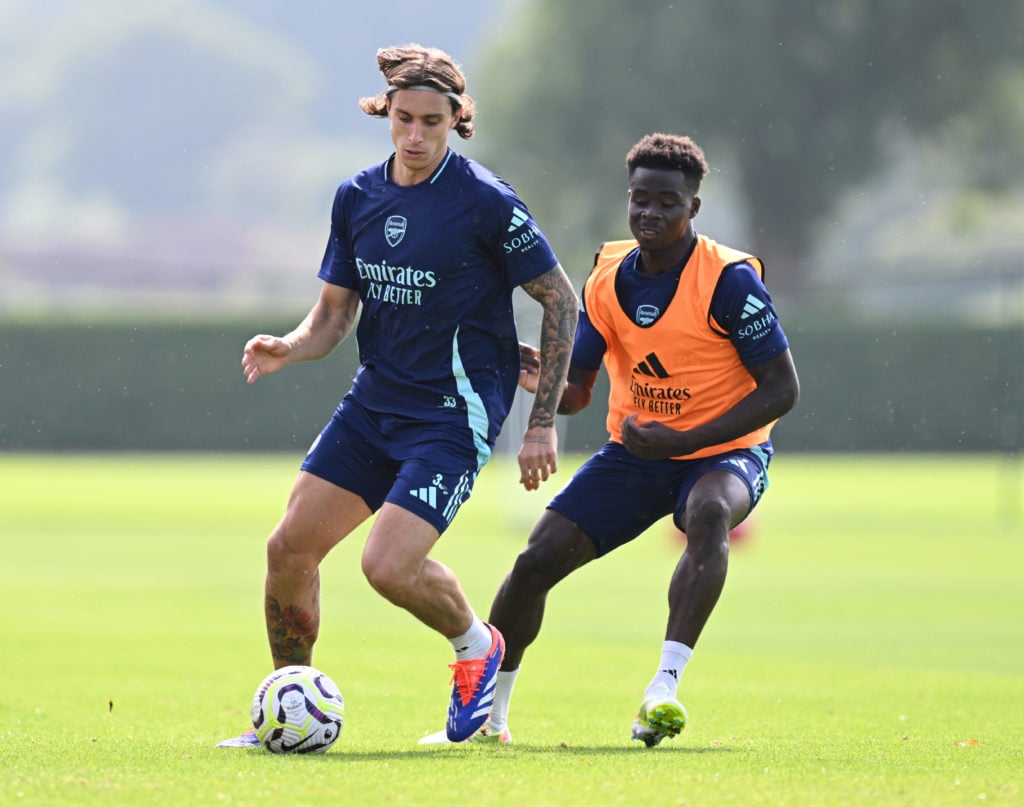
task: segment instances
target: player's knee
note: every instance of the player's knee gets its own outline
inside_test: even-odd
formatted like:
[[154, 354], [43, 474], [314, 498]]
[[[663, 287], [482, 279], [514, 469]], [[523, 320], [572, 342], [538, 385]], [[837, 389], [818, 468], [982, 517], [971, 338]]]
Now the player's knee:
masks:
[[701, 552], [728, 553], [728, 533], [734, 514], [727, 500], [720, 497], [707, 497], [695, 502], [688, 503], [686, 518], [686, 531], [688, 546]]
[[287, 529], [283, 523], [277, 527], [268, 539], [266, 548], [268, 573], [272, 575], [309, 575], [317, 569], [317, 559], [311, 554], [302, 550], [301, 543], [290, 539]]
[[509, 577], [509, 585], [517, 591], [528, 591], [532, 593], [540, 591], [545, 591], [552, 585], [548, 580], [542, 552], [534, 545], [529, 545], [517, 556]]
[[388, 592], [396, 588], [396, 583], [395, 576], [389, 572], [382, 564], [371, 560], [364, 555], [362, 559], [361, 568], [363, 575], [372, 588], [379, 593], [386, 596]]
[[269, 573], [274, 573], [282, 570], [289, 565], [291, 553], [287, 544], [279, 529], [274, 531], [268, 539], [266, 546], [267, 565]]
[[367, 581], [374, 590], [389, 601], [397, 605], [401, 605], [409, 600], [409, 594], [415, 582], [392, 565], [380, 560], [373, 560], [364, 556], [362, 563], [362, 571]]
[[537, 595], [542, 595], [570, 573], [595, 558], [595, 549], [593, 543], [581, 529], [563, 516], [549, 509], [535, 527], [528, 540], [527, 546], [518, 555], [507, 580], [507, 586], [519, 593]]
[[708, 496], [688, 503], [686, 516], [687, 534], [693, 529], [717, 529], [723, 527], [727, 530], [734, 515], [729, 502], [725, 497], [717, 496]]
[[561, 544], [541, 541], [531, 541], [516, 559], [510, 577], [511, 584], [516, 588], [535, 594], [545, 593], [574, 569], [581, 564], [572, 553], [566, 554]]

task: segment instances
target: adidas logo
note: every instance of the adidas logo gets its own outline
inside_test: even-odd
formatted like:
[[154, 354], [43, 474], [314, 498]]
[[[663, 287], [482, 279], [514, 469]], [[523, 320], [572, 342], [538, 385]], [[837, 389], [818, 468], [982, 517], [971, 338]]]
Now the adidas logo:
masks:
[[643, 361], [639, 362], [637, 366], [633, 368], [633, 372], [651, 377], [668, 378], [669, 374], [657, 358], [656, 354], [652, 352], [646, 355]]
[[740, 319], [744, 320], [756, 315], [766, 308], [766, 304], [752, 294], [748, 294], [744, 306], [743, 312]]
[[410, 490], [410, 495], [426, 503], [436, 510], [437, 502], [437, 489], [434, 487], [423, 487], [414, 490]]
[[727, 461], [731, 464], [741, 469], [745, 474], [748, 470], [748, 460], [736, 458], [732, 458]]
[[755, 494], [758, 499], [763, 494], [766, 488], [766, 476], [762, 473], [758, 473], [754, 483]]
[[489, 714], [492, 709], [492, 703], [495, 696], [494, 689], [496, 682], [496, 676], [495, 674], [486, 685], [484, 694], [481, 696], [478, 709], [472, 713], [471, 717], [475, 719], [483, 715]]
[[528, 221], [528, 214], [523, 210], [517, 207], [514, 207], [510, 224], [508, 228], [508, 232], [513, 232]]

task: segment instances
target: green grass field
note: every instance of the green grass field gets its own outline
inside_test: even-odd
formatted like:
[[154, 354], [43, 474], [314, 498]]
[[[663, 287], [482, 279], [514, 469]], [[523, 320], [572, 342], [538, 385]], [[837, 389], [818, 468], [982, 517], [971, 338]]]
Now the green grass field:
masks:
[[[1024, 804], [1024, 485], [1021, 467], [995, 457], [816, 457], [781, 455], [773, 465], [772, 486], [754, 517], [752, 535], [734, 548], [726, 590], [679, 688], [691, 720], [682, 736], [651, 751], [629, 740], [630, 721], [659, 656], [665, 613], [664, 593], [681, 545], [664, 523], [609, 559], [583, 570], [552, 592], [544, 632], [526, 656], [512, 706], [513, 747], [418, 747], [417, 738], [442, 727], [449, 692], [448, 643], [372, 593], [359, 573], [360, 533], [338, 546], [323, 568], [323, 627], [315, 662], [340, 684], [347, 703], [345, 734], [326, 756], [287, 757], [212, 747], [246, 727], [251, 693], [269, 669], [261, 612], [264, 539], [281, 513], [298, 462], [293, 456], [0, 456], [0, 758], [1, 804], [352, 805], [707, 805], [909, 805]], [[529, 495], [518, 488], [510, 461], [498, 457], [482, 474], [474, 494], [435, 553], [456, 571], [479, 613], [486, 614], [491, 596], [556, 486]], [[566, 458], [555, 482], [560, 487], [579, 458]]]

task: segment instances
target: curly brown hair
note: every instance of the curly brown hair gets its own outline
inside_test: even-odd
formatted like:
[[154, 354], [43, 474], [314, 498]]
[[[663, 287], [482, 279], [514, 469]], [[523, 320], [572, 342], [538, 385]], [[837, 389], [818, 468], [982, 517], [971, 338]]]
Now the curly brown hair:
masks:
[[655, 133], [645, 136], [632, 147], [626, 158], [626, 166], [630, 175], [639, 167], [661, 170], [675, 170], [683, 173], [689, 186], [696, 192], [710, 170], [702, 150], [690, 137], [671, 134]]
[[[466, 92], [466, 77], [450, 55], [437, 48], [413, 44], [383, 48], [377, 51], [378, 67], [390, 87], [407, 88], [424, 85], [432, 87], [443, 93], [454, 93], [460, 97], [460, 101], [450, 98], [453, 114], [458, 113], [459, 119], [454, 130], [464, 139], [470, 139], [474, 132], [475, 102]], [[375, 96], [361, 98], [358, 105], [366, 114], [377, 117], [388, 117], [388, 89]]]

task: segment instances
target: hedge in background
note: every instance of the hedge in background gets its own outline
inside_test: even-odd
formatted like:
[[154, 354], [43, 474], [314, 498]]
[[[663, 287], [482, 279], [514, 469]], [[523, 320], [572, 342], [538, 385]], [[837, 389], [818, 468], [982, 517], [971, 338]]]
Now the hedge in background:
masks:
[[[179, 323], [136, 325], [100, 323], [11, 322], [0, 324], [0, 451], [165, 450], [305, 450], [349, 386], [356, 367], [355, 345], [346, 343], [325, 360], [293, 366], [250, 387], [241, 376], [240, 357], [244, 341], [256, 331], [284, 332], [294, 324], [277, 322]], [[1024, 429], [1024, 330], [960, 329], [935, 326], [892, 328], [799, 326], [788, 329], [802, 384], [801, 403], [776, 429], [776, 445], [788, 451], [1020, 451]], [[590, 451], [603, 442], [607, 381], [602, 372], [590, 409], [564, 421], [564, 451]], [[511, 419], [504, 439], [511, 444], [518, 421], [521, 411]]]

